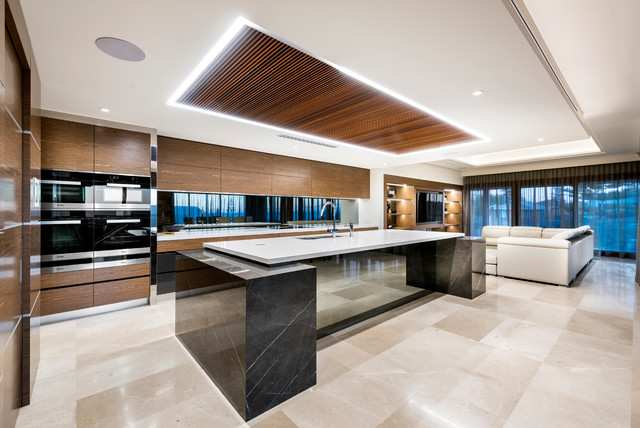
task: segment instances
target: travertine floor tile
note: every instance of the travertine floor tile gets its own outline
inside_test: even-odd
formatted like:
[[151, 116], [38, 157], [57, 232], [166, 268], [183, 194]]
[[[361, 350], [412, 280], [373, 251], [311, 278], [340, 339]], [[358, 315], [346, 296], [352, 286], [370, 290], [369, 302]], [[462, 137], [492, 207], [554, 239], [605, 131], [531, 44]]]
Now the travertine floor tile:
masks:
[[[317, 385], [246, 424], [173, 335], [174, 301], [41, 326], [41, 361], [30, 406], [21, 409], [17, 427], [219, 427], [436, 427], [530, 427], [551, 426], [572, 427], [640, 427], [640, 288], [633, 284], [634, 268], [633, 261], [601, 258], [591, 263], [570, 288], [488, 276], [487, 293], [473, 301], [435, 293], [319, 340]], [[383, 271], [369, 275], [360, 260], [349, 263], [348, 269], [330, 269], [331, 291], [345, 290], [369, 277], [375, 281], [388, 278], [381, 292], [390, 297], [403, 289], [394, 279], [403, 267], [381, 254], [377, 260]], [[375, 293], [352, 302], [375, 300]], [[336, 295], [333, 304], [350, 300]]]
[[625, 318], [614, 317], [593, 312], [577, 309], [573, 316], [566, 326], [567, 330], [617, 342], [623, 344], [631, 344], [633, 335], [633, 320]]
[[630, 369], [579, 370], [555, 367], [544, 364], [537, 373], [508, 420], [506, 427], [533, 427], [550, 426], [573, 427], [630, 427]]
[[480, 341], [503, 321], [506, 318], [494, 312], [483, 311], [472, 309], [462, 308], [434, 324], [432, 326], [458, 335], [469, 338], [476, 341]]
[[545, 360], [550, 351], [555, 344], [562, 331], [558, 329], [541, 326], [531, 322], [510, 318], [505, 320], [495, 329], [484, 338], [481, 342], [501, 349], [511, 351], [521, 356], [533, 359], [541, 362]]

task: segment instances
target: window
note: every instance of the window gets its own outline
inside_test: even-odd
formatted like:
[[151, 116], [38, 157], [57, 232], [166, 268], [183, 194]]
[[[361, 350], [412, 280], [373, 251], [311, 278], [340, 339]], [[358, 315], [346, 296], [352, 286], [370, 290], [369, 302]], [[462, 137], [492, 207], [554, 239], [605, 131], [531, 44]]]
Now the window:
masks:
[[594, 231], [594, 248], [606, 253], [611, 252], [627, 255], [636, 251], [638, 216], [639, 186], [637, 180], [626, 180], [624, 181], [604, 181], [580, 183], [578, 187], [578, 216], [580, 225], [589, 225]]
[[519, 225], [524, 226], [536, 226], [544, 228], [572, 228], [574, 223], [573, 214], [573, 186], [569, 185], [563, 186], [554, 186], [522, 187], [520, 201], [520, 220]]
[[503, 225], [507, 226], [511, 225], [512, 217], [512, 192], [510, 187], [501, 187], [486, 189], [474, 189], [470, 190], [470, 227], [469, 236], [481, 236], [482, 228], [487, 225]]

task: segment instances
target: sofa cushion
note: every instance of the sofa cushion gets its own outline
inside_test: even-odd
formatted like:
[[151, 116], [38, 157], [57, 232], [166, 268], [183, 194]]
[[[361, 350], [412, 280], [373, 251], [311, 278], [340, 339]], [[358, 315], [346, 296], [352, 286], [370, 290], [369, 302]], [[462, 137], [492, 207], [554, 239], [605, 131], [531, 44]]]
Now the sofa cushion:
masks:
[[488, 247], [495, 247], [497, 246], [497, 242], [498, 238], [485, 238], [487, 248]]
[[564, 232], [571, 230], [572, 229], [566, 228], [546, 228], [542, 230], [542, 235], [541, 237], [545, 239], [549, 239], [558, 234]]
[[583, 225], [578, 228], [579, 233], [585, 233], [590, 230], [590, 226], [588, 225]]
[[486, 251], [486, 264], [490, 264], [494, 265], [497, 264], [497, 258], [498, 254], [497, 253], [497, 249], [487, 248]]
[[564, 249], [569, 248], [571, 244], [568, 240], [558, 239], [527, 238], [515, 237], [504, 237], [498, 239], [498, 250], [503, 246], [511, 245], [514, 246], [521, 246], [538, 247], [549, 248]]
[[542, 238], [542, 228], [538, 227], [524, 226], [511, 227], [509, 236], [513, 237], [532, 238]]
[[571, 230], [569, 230], [558, 233], [550, 238], [550, 239], [557, 240], [567, 240], [575, 236], [575, 232], [572, 228]]
[[[496, 238], [509, 236], [510, 231], [511, 227], [509, 226], [485, 226], [482, 230], [482, 238]], [[491, 244], [487, 241], [487, 245], [496, 245], [495, 243]]]

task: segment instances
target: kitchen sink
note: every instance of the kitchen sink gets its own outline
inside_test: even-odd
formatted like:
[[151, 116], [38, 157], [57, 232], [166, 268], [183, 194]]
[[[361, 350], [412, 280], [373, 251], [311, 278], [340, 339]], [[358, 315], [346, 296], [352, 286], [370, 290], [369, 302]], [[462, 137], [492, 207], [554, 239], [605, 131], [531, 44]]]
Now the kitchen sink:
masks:
[[[309, 236], [297, 237], [297, 239], [306, 240], [311, 240], [324, 239], [333, 238], [333, 236], [331, 235], [317, 235], [313, 236]], [[349, 235], [336, 235], [335, 238], [345, 237]]]

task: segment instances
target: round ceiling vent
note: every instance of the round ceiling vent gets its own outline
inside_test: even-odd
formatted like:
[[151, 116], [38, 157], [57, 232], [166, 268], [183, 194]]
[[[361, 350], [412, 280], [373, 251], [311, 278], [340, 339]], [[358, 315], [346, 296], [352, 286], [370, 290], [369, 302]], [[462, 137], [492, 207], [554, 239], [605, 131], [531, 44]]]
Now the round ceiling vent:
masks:
[[111, 56], [125, 61], [138, 62], [144, 60], [146, 56], [143, 50], [137, 46], [127, 41], [121, 39], [109, 37], [102, 37], [95, 40], [95, 43], [98, 48], [105, 53]]

